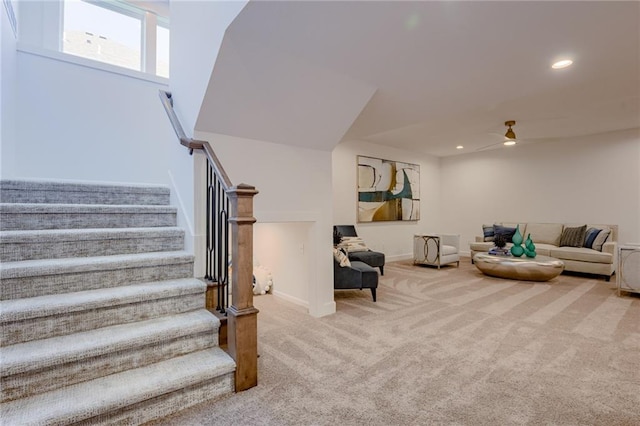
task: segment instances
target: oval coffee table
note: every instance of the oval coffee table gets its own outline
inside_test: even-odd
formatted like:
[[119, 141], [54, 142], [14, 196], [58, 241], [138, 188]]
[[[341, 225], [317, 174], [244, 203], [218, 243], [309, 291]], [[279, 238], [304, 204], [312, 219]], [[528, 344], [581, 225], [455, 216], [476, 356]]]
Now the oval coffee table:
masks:
[[547, 281], [559, 275], [564, 270], [564, 263], [558, 259], [538, 254], [535, 258], [508, 256], [491, 255], [487, 253], [477, 253], [473, 258], [475, 266], [482, 272], [487, 275], [503, 278], [518, 280], [541, 281]]

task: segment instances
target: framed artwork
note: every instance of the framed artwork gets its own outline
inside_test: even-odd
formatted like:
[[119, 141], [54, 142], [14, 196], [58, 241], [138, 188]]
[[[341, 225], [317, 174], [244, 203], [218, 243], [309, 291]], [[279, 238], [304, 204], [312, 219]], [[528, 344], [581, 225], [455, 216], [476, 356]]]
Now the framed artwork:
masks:
[[420, 170], [419, 165], [375, 158], [364, 156], [358, 156], [358, 222], [397, 221], [415, 221], [420, 219]]

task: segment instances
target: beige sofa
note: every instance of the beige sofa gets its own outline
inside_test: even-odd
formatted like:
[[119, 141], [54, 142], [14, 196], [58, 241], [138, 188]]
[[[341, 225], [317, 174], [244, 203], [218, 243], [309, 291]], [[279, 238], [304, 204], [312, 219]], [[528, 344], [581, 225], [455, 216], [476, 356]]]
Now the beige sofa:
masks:
[[[570, 227], [578, 227], [585, 224], [532, 223], [502, 223], [496, 222], [496, 224], [508, 227], [514, 227], [518, 225], [524, 240], [530, 234], [535, 245], [537, 254], [548, 256], [562, 260], [565, 265], [565, 271], [577, 272], [601, 275], [608, 281], [615, 272], [617, 261], [617, 249], [618, 225], [608, 225], [586, 224], [587, 228], [610, 229], [608, 237], [602, 245], [601, 251], [592, 248], [565, 246], [560, 246], [561, 239], [564, 229]], [[476, 237], [476, 242], [470, 243], [470, 253], [472, 261], [475, 254], [481, 252], [488, 252], [495, 244], [491, 241], [485, 241], [485, 236]], [[507, 247], [513, 245], [508, 242]]]

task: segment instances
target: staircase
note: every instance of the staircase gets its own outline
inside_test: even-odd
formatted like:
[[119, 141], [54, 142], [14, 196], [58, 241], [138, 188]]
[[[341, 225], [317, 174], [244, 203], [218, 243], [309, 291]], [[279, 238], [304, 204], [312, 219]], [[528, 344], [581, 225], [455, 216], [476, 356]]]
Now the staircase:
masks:
[[140, 424], [233, 391], [235, 363], [218, 345], [219, 320], [205, 309], [205, 284], [193, 277], [193, 256], [184, 251], [184, 232], [176, 227], [176, 210], [169, 205], [169, 188], [155, 186], [29, 181], [0, 181], [0, 301], [1, 423], [6, 425], [121, 424]]

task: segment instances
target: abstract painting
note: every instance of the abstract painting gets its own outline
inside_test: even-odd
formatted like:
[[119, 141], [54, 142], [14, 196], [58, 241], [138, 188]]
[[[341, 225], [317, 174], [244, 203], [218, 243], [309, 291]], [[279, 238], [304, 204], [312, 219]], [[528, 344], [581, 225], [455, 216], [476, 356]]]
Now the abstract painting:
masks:
[[363, 156], [358, 156], [358, 222], [397, 221], [415, 221], [420, 219], [420, 193], [419, 189], [420, 175], [419, 165], [375, 158]]

